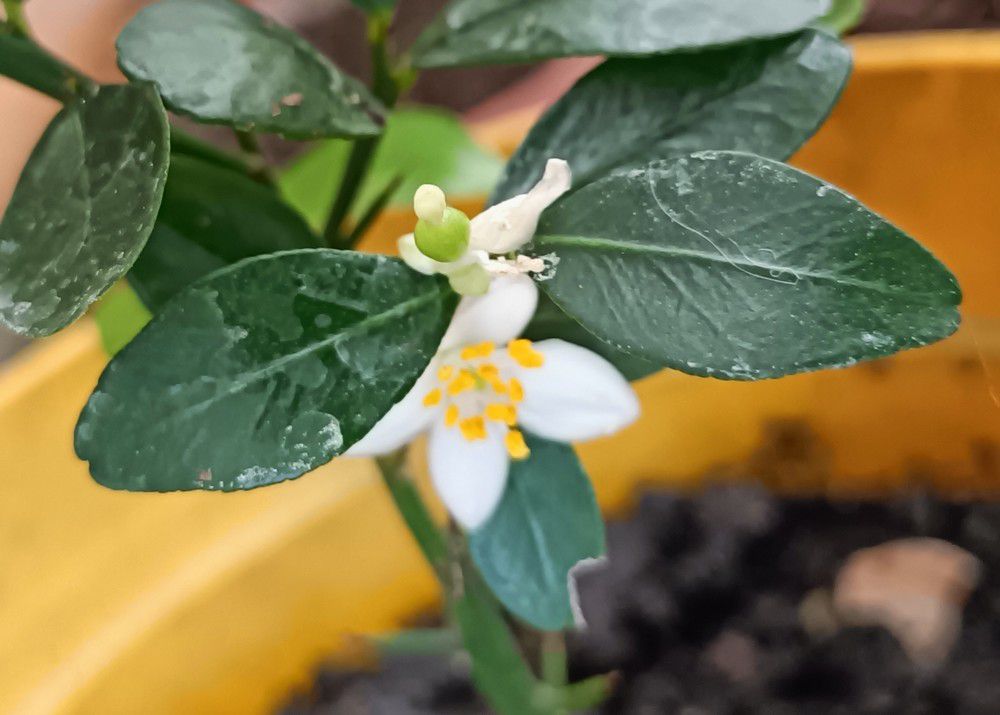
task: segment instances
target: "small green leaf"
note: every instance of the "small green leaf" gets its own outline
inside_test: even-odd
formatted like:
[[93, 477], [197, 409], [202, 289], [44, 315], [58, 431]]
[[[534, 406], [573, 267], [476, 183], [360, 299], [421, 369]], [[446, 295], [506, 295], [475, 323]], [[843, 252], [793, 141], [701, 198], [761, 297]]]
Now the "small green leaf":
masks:
[[94, 96], [79, 99], [63, 108], [50, 124], [26, 164], [0, 227], [0, 321], [18, 333], [34, 336], [49, 335], [75, 320], [130, 268], [149, 236], [161, 199], [168, 167], [169, 143], [167, 116], [152, 86], [133, 84], [101, 87]]
[[914, 240], [835, 187], [776, 161], [735, 152], [703, 152], [595, 181], [557, 203], [544, 214], [529, 253], [559, 258], [552, 277], [539, 285], [567, 313], [604, 341], [652, 362], [694, 374], [733, 379], [757, 379], [850, 364], [937, 341], [951, 334], [958, 326], [961, 293], [953, 275]]
[[204, 278], [175, 296], [140, 334], [111, 361], [84, 409], [76, 429], [75, 449], [100, 484], [116, 489], [148, 491], [249, 489], [295, 478], [339, 455], [366, 434], [381, 417], [406, 394], [432, 358], [457, 302], [443, 279], [421, 276], [394, 258], [314, 248], [248, 259]]
[[98, 327], [105, 352], [112, 357], [133, 339], [150, 320], [152, 315], [135, 292], [126, 283], [120, 283], [112, 289], [108, 291], [94, 307], [93, 316]]
[[856, 27], [862, 20], [866, 11], [866, 0], [833, 0], [833, 4], [829, 12], [818, 20], [816, 24], [820, 27], [825, 28], [839, 35], [845, 34]]
[[122, 32], [117, 41], [119, 66], [128, 77], [154, 81], [168, 108], [203, 122], [227, 124], [240, 129], [279, 133], [290, 138], [376, 135], [380, 130], [377, 118], [385, 111], [360, 82], [343, 73], [313, 47], [291, 31], [230, 0], [163, 0], [140, 11]]
[[419, 67], [433, 67], [527, 61], [575, 55], [643, 56], [738, 43], [748, 40], [779, 36], [797, 31], [825, 13], [830, 0], [712, 0], [561, 0], [452, 0], [414, 46], [414, 64]]
[[155, 311], [177, 292], [199, 278], [242, 259], [283, 250], [318, 247], [318, 241], [296, 211], [281, 201], [274, 191], [238, 173], [186, 156], [173, 156], [160, 211], [150, 239], [127, 277], [148, 308]]
[[579, 187], [623, 167], [644, 166], [649, 157], [666, 158], [702, 150], [738, 150], [785, 161], [817, 130], [834, 105], [851, 71], [850, 51], [834, 37], [817, 30], [805, 30], [796, 36], [695, 53], [636, 59], [609, 59], [582, 79], [550, 109], [534, 127], [510, 161], [494, 194], [492, 204], [529, 190], [539, 178], [547, 160], [553, 156], [567, 160], [573, 171], [574, 186]]
[[591, 484], [571, 446], [528, 436], [527, 441], [532, 453], [527, 460], [511, 462], [508, 484], [502, 501], [488, 522], [469, 536], [469, 546], [474, 561], [487, 583], [506, 608], [535, 627], [544, 630], [560, 630], [573, 626], [573, 616], [568, 585], [569, 571], [582, 560], [599, 557], [605, 552], [604, 526]]
[[[502, 160], [475, 144], [455, 115], [438, 109], [413, 107], [398, 110], [391, 114], [368, 175], [360, 191], [356, 206], [369, 207], [391, 180], [400, 175], [404, 177], [390, 200], [389, 205], [410, 205], [416, 188], [425, 183], [437, 184], [452, 197], [476, 197], [490, 192], [502, 170]], [[344, 172], [351, 146], [348, 141], [332, 140], [319, 145], [292, 165], [280, 179], [279, 185], [286, 200], [300, 211], [317, 231], [323, 226]]]

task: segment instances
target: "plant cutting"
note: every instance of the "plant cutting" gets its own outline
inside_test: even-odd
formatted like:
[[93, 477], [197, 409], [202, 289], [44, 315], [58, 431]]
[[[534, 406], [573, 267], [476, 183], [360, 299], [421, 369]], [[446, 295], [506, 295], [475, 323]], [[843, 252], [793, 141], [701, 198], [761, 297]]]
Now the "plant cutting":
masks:
[[[37, 47], [11, 1], [0, 43], [0, 71], [66, 102], [30, 159], [0, 228], [0, 316], [9, 327], [28, 335], [48, 335], [75, 320], [118, 279], [129, 282], [153, 318], [113, 359], [79, 419], [75, 445], [99, 484], [135, 491], [250, 489], [293, 479], [338, 456], [375, 454], [389, 491], [442, 582], [450, 626], [459, 632], [483, 695], [500, 712], [559, 712], [591, 706], [608, 692], [608, 678], [567, 684], [559, 633], [573, 626], [571, 570], [603, 552], [603, 529], [592, 491], [569, 442], [601, 436], [630, 424], [640, 409], [625, 380], [667, 368], [720, 379], [754, 380], [852, 364], [943, 339], [957, 328], [960, 293], [952, 275], [914, 240], [831, 185], [782, 163], [822, 124], [849, 74], [849, 54], [837, 38], [812, 26], [828, 8], [821, 2], [770, 1], [765, 7], [659, 0], [569, 9], [565, 3], [453, 2], [406, 55], [389, 51], [390, 3], [366, 4], [375, 75], [370, 89], [351, 79], [289, 31], [227, 0], [164, 0], [140, 12], [118, 39], [119, 62], [130, 83], [99, 88]], [[365, 193], [393, 107], [421, 68], [582, 54], [608, 56], [547, 112], [506, 167], [485, 212], [465, 217], [431, 184], [414, 189], [414, 233], [400, 239], [401, 260], [353, 251], [379, 210], [398, 199], [402, 178], [392, 176]], [[275, 172], [255, 149], [260, 132], [293, 138], [344, 137], [351, 145], [321, 230], [312, 228], [273, 187]], [[411, 476], [404, 445], [429, 431], [430, 474], [454, 521], [435, 522]], [[203, 145], [170, 126], [164, 109], [234, 129], [243, 151], [237, 156]], [[221, 198], [241, 209], [208, 224], [188, 218]], [[539, 644], [536, 661], [515, 637], [530, 628]]]

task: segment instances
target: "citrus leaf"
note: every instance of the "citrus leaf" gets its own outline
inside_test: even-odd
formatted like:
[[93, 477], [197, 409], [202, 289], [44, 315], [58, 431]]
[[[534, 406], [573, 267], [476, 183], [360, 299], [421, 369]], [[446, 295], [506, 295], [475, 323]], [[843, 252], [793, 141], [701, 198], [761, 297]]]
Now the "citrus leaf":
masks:
[[555, 57], [588, 55], [643, 56], [737, 43], [756, 38], [776, 37], [799, 30], [826, 12], [830, 0], [713, 0], [615, 0], [453, 0], [418, 40], [413, 50], [416, 67], [438, 67], [490, 63], [521, 62]]
[[362, 84], [344, 73], [295, 33], [230, 0], [163, 0], [140, 11], [124, 29], [117, 40], [119, 66], [128, 77], [154, 81], [168, 108], [206, 123], [223, 123], [240, 129], [278, 133], [291, 138], [376, 135], [380, 130], [377, 118], [385, 111]]
[[110, 488], [143, 491], [250, 489], [294, 478], [336, 457], [362, 437], [410, 389], [433, 356], [457, 302], [444, 280], [419, 275], [394, 258], [315, 248], [252, 258], [209, 275], [176, 295], [109, 364], [82, 413], [76, 429], [76, 453], [89, 463], [94, 480]]
[[827, 14], [817, 20], [817, 25], [840, 35], [846, 34], [857, 26], [863, 20], [866, 10], [866, 0], [833, 0], [833, 5]]
[[151, 85], [102, 86], [95, 94], [66, 105], [52, 120], [26, 164], [0, 226], [0, 321], [18, 333], [34, 336], [49, 335], [75, 320], [130, 268], [149, 236], [161, 200], [169, 159], [169, 139], [166, 113]]
[[953, 275], [918, 243], [835, 187], [781, 163], [753, 155], [732, 152], [702, 152], [598, 180], [563, 199], [544, 213], [529, 253], [558, 258], [552, 277], [539, 285], [567, 313], [602, 340], [649, 361], [694, 374], [733, 379], [760, 379], [829, 367], [839, 367], [940, 340], [958, 328], [961, 293]]
[[605, 546], [604, 526], [591, 484], [571, 446], [528, 436], [527, 441], [531, 454], [525, 461], [512, 461], [506, 491], [496, 511], [484, 525], [469, 535], [469, 545], [473, 560], [489, 586], [506, 608], [535, 627], [544, 630], [562, 630], [573, 625], [573, 615], [568, 584], [569, 571], [581, 561], [603, 555]]
[[197, 159], [175, 155], [171, 164], [159, 214], [149, 241], [128, 275], [128, 280], [150, 310], [156, 311], [173, 295], [200, 277], [245, 258], [284, 250], [318, 247], [319, 242], [296, 211], [281, 201], [274, 191], [240, 174]]
[[540, 119], [508, 163], [491, 203], [526, 192], [537, 182], [548, 158], [557, 157], [569, 161], [572, 171], [576, 188], [623, 167], [644, 166], [650, 156], [661, 159], [702, 150], [740, 150], [785, 161], [816, 131], [834, 106], [850, 73], [851, 59], [847, 46], [823, 31], [807, 30], [794, 36], [696, 53], [646, 58], [608, 60], [585, 76]]

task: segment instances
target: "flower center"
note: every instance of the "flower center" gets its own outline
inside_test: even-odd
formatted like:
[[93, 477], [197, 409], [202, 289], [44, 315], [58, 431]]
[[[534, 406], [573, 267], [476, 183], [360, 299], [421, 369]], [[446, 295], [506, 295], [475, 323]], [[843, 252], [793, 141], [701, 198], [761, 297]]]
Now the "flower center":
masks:
[[463, 438], [471, 442], [488, 439], [488, 424], [493, 423], [504, 431], [504, 442], [509, 455], [516, 460], [525, 459], [530, 453], [522, 432], [516, 428], [518, 421], [518, 405], [524, 398], [524, 387], [516, 375], [519, 370], [540, 368], [544, 362], [544, 356], [534, 348], [531, 340], [519, 339], [509, 342], [505, 350], [498, 350], [493, 342], [483, 342], [446, 353], [436, 376], [438, 384], [425, 395], [423, 403], [426, 408], [443, 407], [443, 419], [446, 427], [458, 429]]

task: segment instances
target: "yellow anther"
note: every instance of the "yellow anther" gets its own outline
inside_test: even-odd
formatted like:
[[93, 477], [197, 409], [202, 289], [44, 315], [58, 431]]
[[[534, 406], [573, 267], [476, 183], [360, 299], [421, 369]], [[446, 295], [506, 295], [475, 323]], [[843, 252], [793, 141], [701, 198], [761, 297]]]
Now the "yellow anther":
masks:
[[460, 415], [459, 408], [453, 404], [446, 409], [444, 419], [445, 425], [448, 427], [454, 427], [457, 423]]
[[488, 419], [506, 424], [512, 427], [517, 421], [517, 408], [510, 404], [498, 403], [492, 403], [486, 406], [485, 414]]
[[505, 437], [505, 445], [510, 457], [516, 460], [522, 460], [528, 457], [530, 452], [523, 435], [519, 430], [509, 430]]
[[481, 343], [464, 347], [460, 353], [460, 358], [465, 361], [489, 357], [495, 349], [494, 342], [486, 341]]
[[426, 394], [423, 400], [423, 405], [426, 407], [430, 407], [438, 405], [441, 401], [442, 394], [440, 388], [434, 388]]
[[508, 390], [509, 396], [512, 402], [517, 403], [521, 402], [524, 397], [524, 390], [520, 381], [516, 378], [511, 378], [508, 385]]
[[489, 381], [492, 388], [495, 393], [499, 395], [503, 395], [507, 393], [507, 387], [500, 378], [496, 378], [496, 379]]
[[520, 339], [509, 342], [508, 346], [508, 354], [521, 366], [527, 368], [536, 368], [541, 367], [544, 363], [544, 356], [534, 348], [531, 341], [526, 339]]
[[455, 369], [452, 365], [445, 365], [438, 369], [437, 375], [438, 379], [442, 382], [449, 382], [454, 375]]
[[487, 435], [484, 418], [480, 415], [460, 420], [459, 427], [463, 437], [469, 441], [485, 440]]
[[448, 394], [454, 396], [473, 388], [476, 384], [475, 376], [469, 370], [461, 370], [452, 382], [448, 386], [447, 390]]
[[480, 378], [487, 382], [491, 383], [499, 378], [499, 369], [492, 363], [484, 363], [476, 368], [476, 371]]

